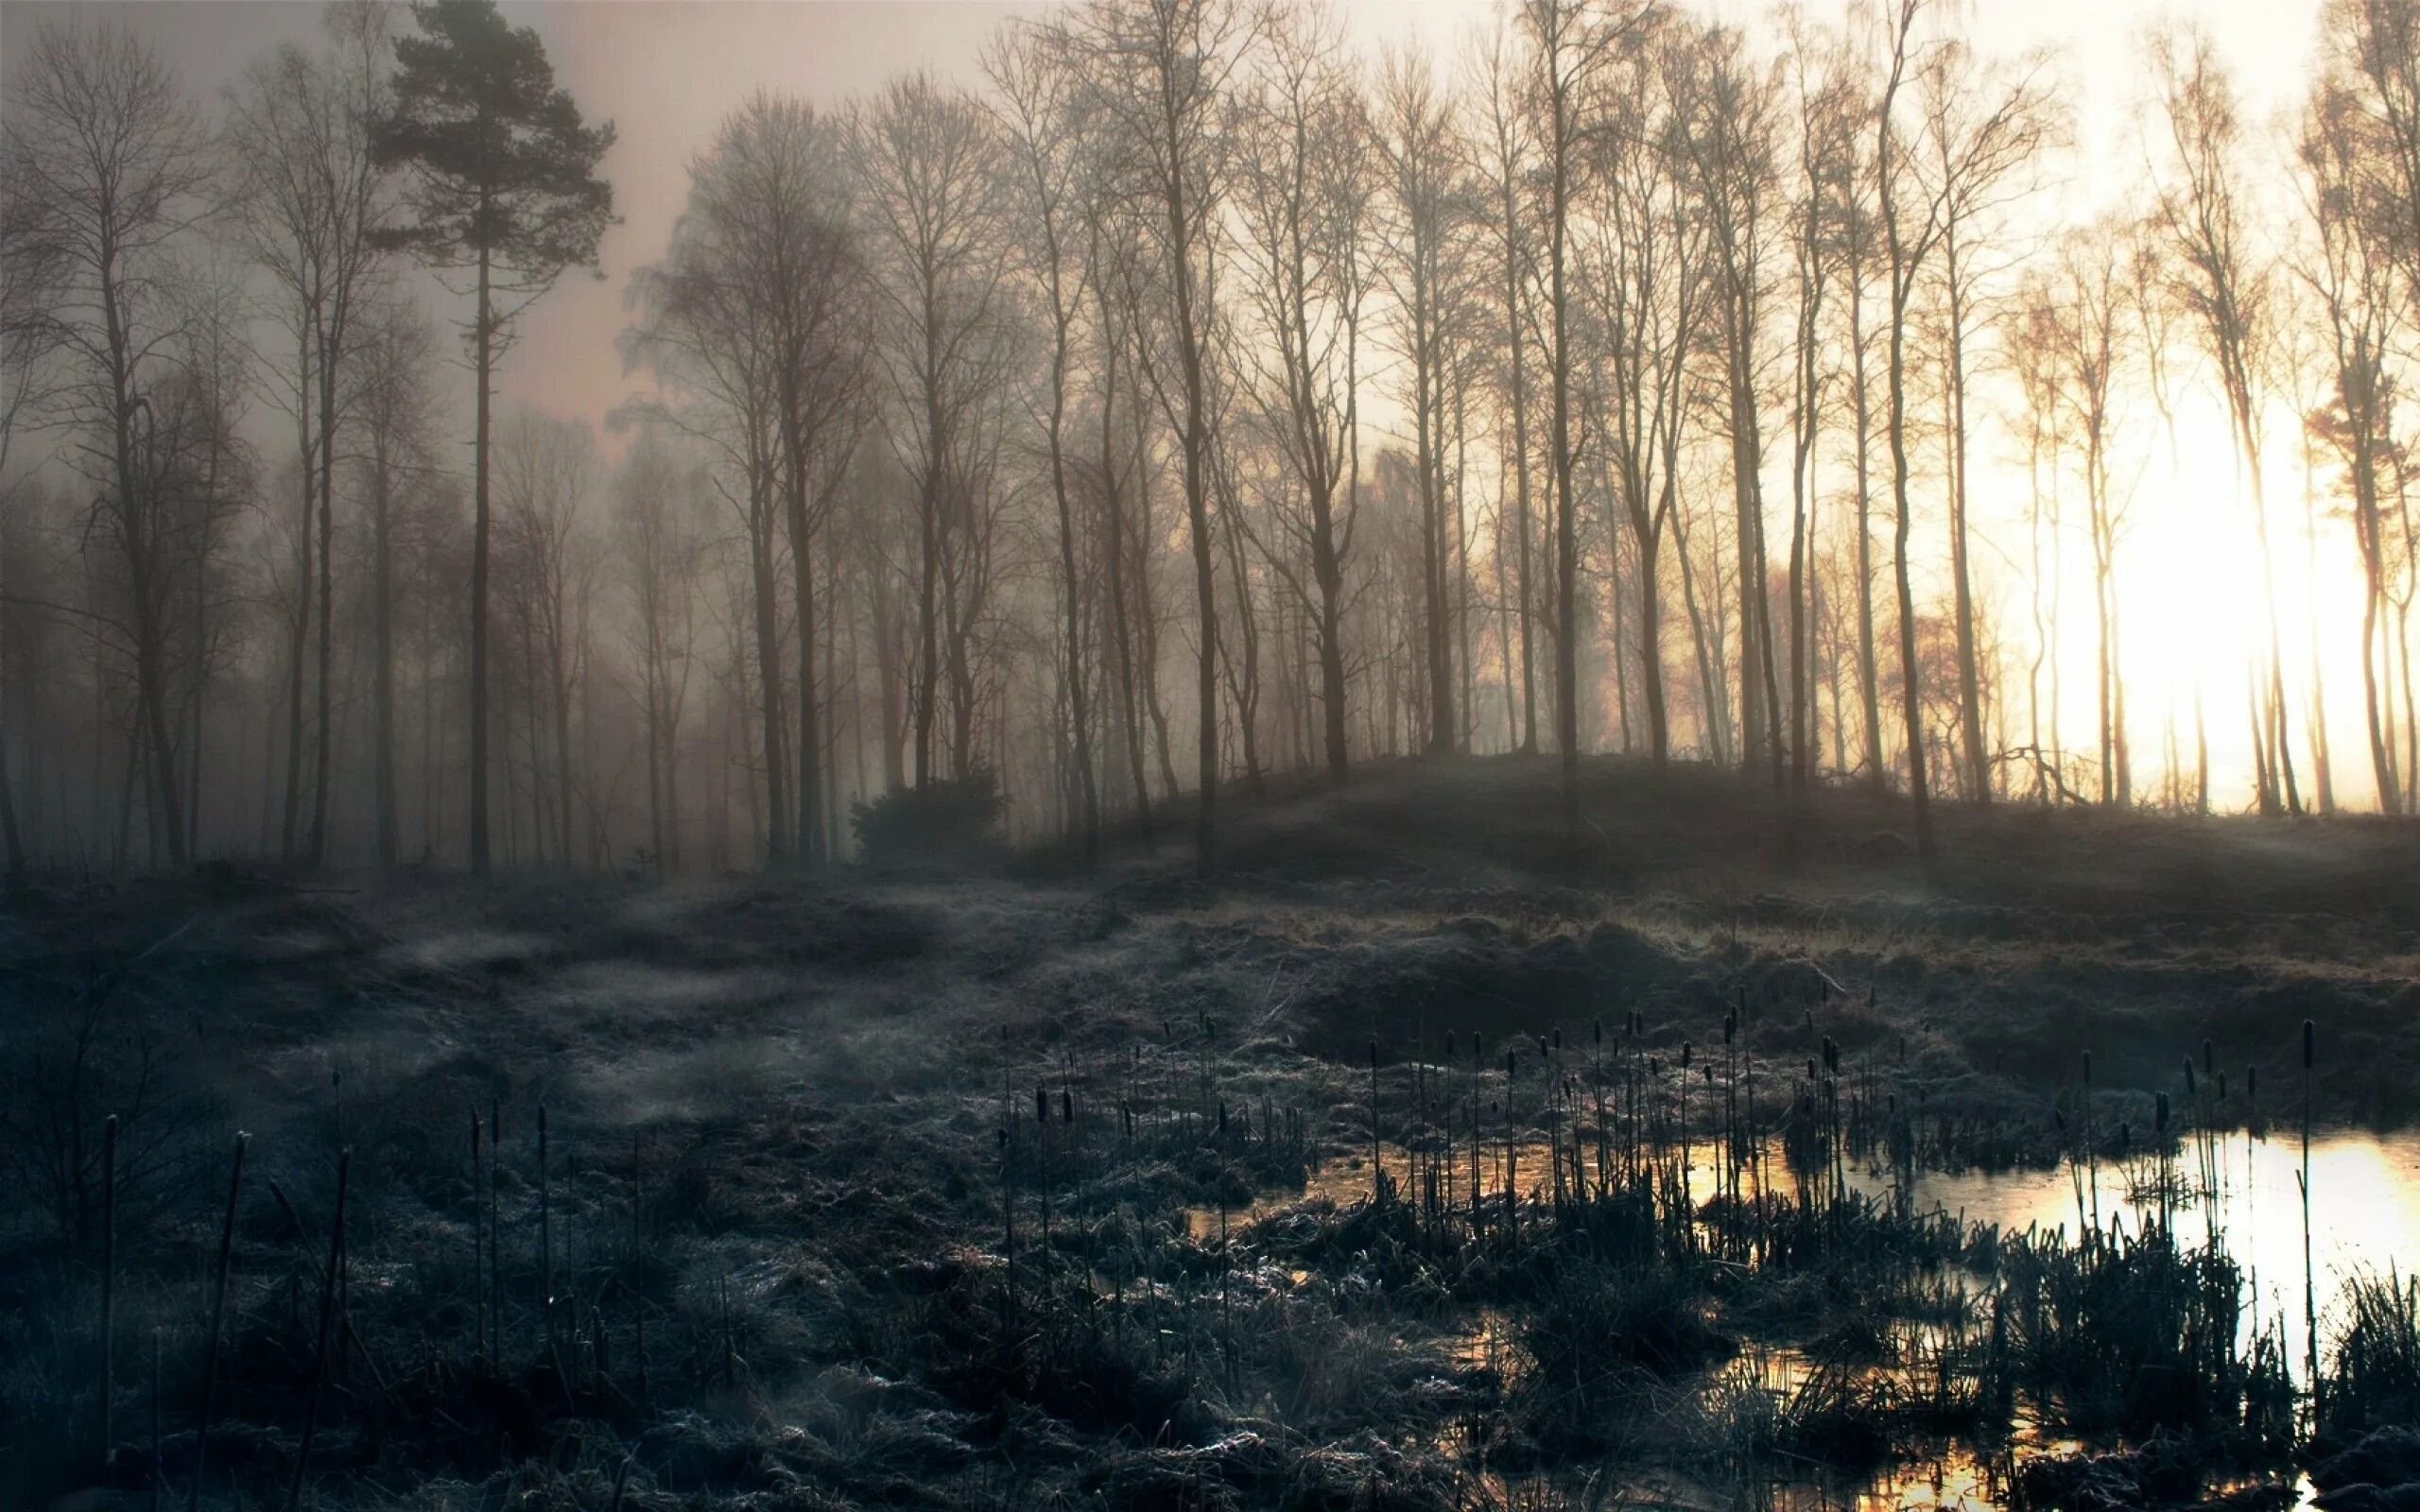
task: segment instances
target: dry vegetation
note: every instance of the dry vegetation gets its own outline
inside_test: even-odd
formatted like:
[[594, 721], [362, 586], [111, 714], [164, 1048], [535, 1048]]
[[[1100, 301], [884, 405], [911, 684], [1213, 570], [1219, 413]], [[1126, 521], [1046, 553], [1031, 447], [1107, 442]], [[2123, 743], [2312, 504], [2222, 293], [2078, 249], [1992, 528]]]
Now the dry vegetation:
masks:
[[[1589, 765], [1589, 840], [1576, 859], [1558, 836], [1550, 758], [1379, 768], [1341, 796], [1280, 797], [1241, 816], [1218, 883], [1132, 850], [1092, 883], [1026, 856], [1012, 875], [645, 885], [544, 881], [296, 890], [241, 879], [21, 894], [0, 917], [1, 1034], [0, 1503], [26, 1504], [96, 1484], [203, 1503], [383, 1506], [1455, 1506], [1595, 1504], [1617, 1483], [1720, 1505], [1959, 1443], [2038, 1505], [2200, 1499], [2215, 1484], [2273, 1488], [2289, 1454], [2358, 1450], [2420, 1479], [2395, 1425], [2420, 1399], [2420, 1313], [2407, 1285], [2326, 1306], [2328, 1391], [2298, 1400], [2273, 1335], [2240, 1330], [2235, 1262], [2151, 1231], [2067, 1245], [1932, 1221], [1847, 1190], [1843, 1169], [2089, 1159], [2190, 1191], [2194, 1137], [2298, 1113], [2301, 1023], [2315, 1023], [2320, 1119], [2403, 1122], [2420, 1080], [2420, 853], [2408, 826], [1949, 810], [1942, 863], [1922, 871], [1882, 805], [1833, 794], [1782, 853], [1762, 790], [1728, 777]], [[2153, 1100], [2206, 1037], [2228, 1066], [2258, 1068], [2258, 1100], [2179, 1097], [2169, 1129]], [[220, 1324], [212, 1321], [236, 1129], [248, 1130]], [[2098, 1057], [2091, 1146], [2073, 1133], [2083, 1052]], [[1681, 1174], [1720, 1142], [1750, 1152], [1723, 1177]], [[1507, 1130], [1518, 1130], [1517, 1202], [1501, 1194]], [[1371, 1180], [1372, 1090], [1390, 1177]]]

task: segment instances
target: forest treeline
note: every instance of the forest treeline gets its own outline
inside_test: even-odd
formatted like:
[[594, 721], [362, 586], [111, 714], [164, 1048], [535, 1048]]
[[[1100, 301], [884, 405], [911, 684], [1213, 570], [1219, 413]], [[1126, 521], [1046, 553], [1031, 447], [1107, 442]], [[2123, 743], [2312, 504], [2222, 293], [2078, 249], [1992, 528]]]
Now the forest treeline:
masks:
[[[2420, 799], [2410, 374], [2420, 327], [2420, 9], [2411, 0], [2325, 0], [2307, 94], [2290, 123], [2253, 121], [2207, 37], [2182, 26], [2136, 39], [2145, 170], [2086, 224], [2045, 211], [2078, 151], [2055, 58], [1980, 55], [1946, 5], [1886, 0], [1830, 23], [1787, 9], [1751, 34], [1659, 0], [1522, 0], [1450, 56], [1360, 50], [1328, 10], [1233, 0], [1094, 0], [1003, 26], [972, 79], [910, 74], [830, 109], [773, 92], [738, 100], [699, 153], [671, 240], [627, 283], [618, 357], [645, 384], [601, 434], [499, 393], [494, 362], [558, 280], [597, 272], [614, 131], [556, 85], [542, 40], [480, 0], [344, 0], [314, 47], [277, 47], [209, 102], [121, 18], [42, 22], [6, 72], [0, 816], [9, 870], [183, 868], [200, 858], [694, 871], [845, 858], [856, 803], [997, 783], [1016, 833], [1096, 851], [1106, 825], [1189, 844], [1213, 866], [1221, 795], [1394, 753], [1559, 752], [1571, 818], [1583, 750], [1733, 764], [1795, 797], [1827, 781], [1896, 790], [1928, 850], [1933, 799], [2320, 813]], [[2130, 718], [2122, 648], [2135, 613], [2119, 563], [2150, 455], [2178, 446], [2172, 399], [2191, 384], [2221, 395], [2247, 508], [2211, 500], [2193, 528], [2256, 533], [2262, 598], [2222, 606], [2263, 649], [2209, 697]], [[2326, 665], [2277, 582], [2315, 569], [2288, 540], [2349, 537], [2360, 579], [2311, 583], [2308, 602], [2360, 593], [2360, 655]], [[2020, 468], [2020, 509], [1979, 529], [1975, 481]], [[2213, 784], [2217, 733], [2252, 751], [2249, 791]], [[2358, 701], [2366, 749], [2330, 750], [2328, 701]], [[2300, 459], [2302, 497], [2271, 498], [2271, 453]]]

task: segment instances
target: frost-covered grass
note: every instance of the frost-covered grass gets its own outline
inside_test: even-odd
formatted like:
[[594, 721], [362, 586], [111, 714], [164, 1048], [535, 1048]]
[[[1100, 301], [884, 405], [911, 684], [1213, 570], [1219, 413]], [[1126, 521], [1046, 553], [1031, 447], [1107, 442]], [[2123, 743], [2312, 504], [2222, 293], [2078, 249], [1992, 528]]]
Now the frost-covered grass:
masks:
[[[2013, 1393], [2101, 1378], [2073, 1330], [1987, 1344], [1938, 1278], [1996, 1255], [1983, 1240], [1826, 1195], [1821, 1169], [1773, 1180], [1774, 1202], [1675, 1218], [1678, 1153], [1772, 1140], [1874, 1160], [2048, 1162], [2082, 1052], [2094, 1051], [2106, 1140], [2204, 1037], [2260, 1075], [2262, 1109], [2286, 1112], [2306, 1016], [2329, 1039], [2317, 1095], [2324, 1117], [2394, 1117], [2417, 1083], [2411, 831], [1945, 810], [1947, 861], [1928, 874], [1893, 844], [1895, 811], [1860, 795], [1826, 793], [1787, 845], [1761, 784], [1592, 763], [1589, 833], [1577, 849], [1555, 829], [1551, 764], [1505, 761], [1373, 770], [1339, 798], [1304, 792], [1239, 812], [1219, 882], [1128, 847], [1092, 879], [1029, 855], [991, 878], [371, 884], [352, 892], [53, 889], [1, 911], [0, 1504], [106, 1483], [138, 1497], [151, 1485], [154, 1335], [166, 1501], [192, 1484], [233, 1132], [248, 1130], [202, 1482], [204, 1505], [283, 1503], [314, 1418], [304, 1492], [328, 1506], [539, 1506], [1545, 1505], [1614, 1462], [1705, 1486], [1758, 1486], [1821, 1452], [1860, 1468], [1907, 1433], [2004, 1421]], [[110, 1455], [98, 1440], [103, 1117], [119, 1120]], [[1748, 1337], [1826, 1362], [1789, 1394], [1745, 1394], [1724, 1361]], [[1406, 1176], [1375, 1208], [1349, 1166], [1376, 1133]], [[352, 1151], [337, 1283], [326, 1289], [339, 1149]], [[1517, 1224], [1501, 1220], [1500, 1156], [1522, 1147]], [[1474, 1128], [1490, 1205], [1465, 1216]], [[1913, 1356], [1966, 1373], [1914, 1391]], [[1637, 1173], [1609, 1193], [1598, 1161]]]

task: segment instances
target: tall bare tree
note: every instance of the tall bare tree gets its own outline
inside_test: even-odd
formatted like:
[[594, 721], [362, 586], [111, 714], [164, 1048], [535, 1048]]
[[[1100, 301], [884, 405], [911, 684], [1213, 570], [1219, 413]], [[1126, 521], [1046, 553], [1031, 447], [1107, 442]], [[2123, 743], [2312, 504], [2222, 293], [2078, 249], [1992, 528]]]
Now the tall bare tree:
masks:
[[769, 402], [796, 612], [795, 855], [811, 866], [827, 858], [821, 707], [828, 690], [818, 689], [817, 541], [870, 412], [861, 393], [868, 366], [867, 283], [850, 223], [840, 129], [800, 100], [759, 93], [725, 120], [710, 151], [692, 166], [691, 214], [696, 234], [713, 245], [722, 277], [762, 320]]
[[1556, 590], [1556, 719], [1565, 826], [1576, 837], [1580, 822], [1578, 632], [1579, 566], [1574, 474], [1581, 440], [1574, 434], [1571, 396], [1574, 369], [1567, 283], [1572, 199], [1582, 166], [1583, 112], [1616, 40], [1650, 14], [1646, 6], [1631, 6], [1620, 17], [1605, 17], [1587, 0], [1523, 0], [1522, 17], [1536, 58], [1529, 91], [1547, 185], [1546, 226], [1547, 329], [1546, 346], [1551, 398], [1548, 443], [1555, 490]]
[[201, 124], [161, 59], [124, 24], [69, 22], [40, 26], [13, 72], [5, 130], [15, 202], [31, 237], [56, 259], [50, 317], [61, 379], [50, 413], [74, 435], [78, 469], [95, 490], [88, 527], [109, 542], [123, 576], [126, 603], [114, 627], [135, 679], [131, 747], [144, 752], [150, 805], [165, 835], [167, 864], [181, 870], [188, 856], [175, 736], [169, 722], [171, 605], [194, 565], [167, 493], [178, 431], [162, 395], [169, 343], [179, 330], [170, 246], [203, 209], [213, 169]]
[[2235, 92], [2205, 34], [2187, 28], [2153, 34], [2149, 57], [2170, 156], [2156, 212], [2178, 264], [2169, 283], [2171, 294], [2196, 325], [2228, 406], [2239, 467], [2248, 483], [2260, 558], [2269, 646], [2255, 723], [2258, 802], [2263, 813], [2301, 812], [2284, 688], [2283, 642], [2271, 549], [2263, 454], [2264, 371], [2273, 353], [2272, 267], [2256, 245], [2239, 181], [2246, 169]]
[[1219, 744], [1217, 678], [1219, 661], [1211, 507], [1213, 456], [1210, 432], [1212, 317], [1201, 286], [1229, 178], [1226, 100], [1261, 14], [1239, 0], [1145, 0], [1130, 6], [1094, 0], [1064, 32], [1074, 55], [1081, 60], [1104, 125], [1125, 147], [1120, 174], [1150, 214], [1140, 216], [1158, 253], [1157, 276], [1165, 290], [1167, 345], [1175, 371], [1159, 387], [1163, 408], [1178, 436], [1194, 579], [1197, 635], [1197, 771], [1196, 865], [1205, 875], [1214, 868]]
[[1263, 424], [1300, 489], [1284, 490], [1271, 513], [1278, 540], [1263, 541], [1264, 552], [1311, 622], [1319, 668], [1322, 755], [1329, 781], [1341, 784], [1349, 773], [1346, 656], [1343, 634], [1344, 585], [1361, 504], [1357, 494], [1360, 341], [1374, 181], [1369, 122], [1357, 79], [1341, 57], [1343, 40], [1332, 12], [1305, 8], [1279, 24], [1263, 54], [1248, 109], [1256, 134], [1239, 163], [1238, 214], [1252, 266], [1247, 282], [1261, 322], [1253, 386]]
[[893, 446], [918, 487], [920, 523], [913, 781], [921, 791], [935, 776], [934, 739], [943, 678], [944, 573], [966, 518], [978, 445], [975, 417], [999, 375], [996, 364], [1002, 294], [1008, 265], [1002, 218], [1010, 180], [994, 122], [975, 97], [925, 73], [891, 82], [852, 124], [853, 153], [865, 192], [886, 318], [882, 354], [901, 418], [890, 427]]
[[1397, 348], [1409, 369], [1415, 466], [1422, 521], [1423, 634], [1426, 678], [1427, 751], [1449, 753], [1460, 744], [1454, 685], [1453, 612], [1448, 576], [1460, 570], [1449, 511], [1457, 507], [1446, 482], [1452, 332], [1470, 292], [1471, 183], [1460, 157], [1452, 102], [1442, 93], [1429, 57], [1415, 50], [1387, 57], [1376, 103], [1374, 137], [1382, 159], [1388, 211], [1382, 221], [1387, 250], [1378, 266], [1392, 297]]
[[1070, 747], [1076, 774], [1078, 824], [1086, 867], [1098, 861], [1101, 815], [1095, 763], [1089, 677], [1084, 639], [1085, 597], [1080, 577], [1077, 513], [1068, 460], [1067, 416], [1079, 323], [1087, 301], [1091, 267], [1080, 241], [1087, 167], [1082, 141], [1082, 95], [1067, 60], [1046, 33], [1019, 29], [1009, 32], [986, 56], [986, 69], [999, 92], [1028, 225], [1040, 234], [1027, 257], [1028, 272], [1042, 288], [1049, 335], [1049, 355], [1042, 425], [1056, 520]]

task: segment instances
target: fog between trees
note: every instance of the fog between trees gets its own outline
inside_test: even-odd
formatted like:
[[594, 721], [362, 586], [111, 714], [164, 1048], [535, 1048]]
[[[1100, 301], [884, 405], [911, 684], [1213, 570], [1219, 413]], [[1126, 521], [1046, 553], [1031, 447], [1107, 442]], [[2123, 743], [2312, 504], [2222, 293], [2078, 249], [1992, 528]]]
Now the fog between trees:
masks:
[[[2055, 58], [1978, 56], [1950, 7], [1890, 0], [1835, 25], [1789, 10], [1747, 35], [1684, 5], [1527, 0], [1451, 56], [1363, 56], [1319, 8], [1183, 0], [1080, 5], [1001, 28], [976, 80], [895, 77], [832, 110], [769, 93], [737, 100], [695, 160], [678, 229], [623, 284], [628, 324], [595, 339], [649, 383], [601, 435], [456, 371], [484, 373], [556, 281], [595, 271], [613, 129], [554, 86], [542, 40], [474, 0], [330, 6], [317, 49], [268, 52], [219, 98], [195, 98], [150, 40], [107, 13], [41, 25], [6, 71], [0, 816], [9, 871], [183, 869], [199, 859], [694, 872], [848, 858], [854, 804], [991, 775], [1013, 834], [1092, 856], [1111, 825], [1215, 863], [1219, 801], [1297, 771], [1338, 783], [1384, 754], [1531, 752], [1601, 752], [1737, 765], [1793, 796], [1826, 782], [1901, 792], [1924, 847], [1931, 799], [2321, 814], [2420, 800], [2410, 372], [2420, 318], [2420, 9], [2408, 0], [2326, 0], [2316, 73], [2292, 121], [2250, 120], [2205, 37], [2174, 28], [2140, 40], [2142, 179], [2088, 224], [2061, 224], [2046, 191], [2074, 165]], [[2127, 640], [2193, 614], [2248, 630], [2242, 657], [2145, 669]], [[2198, 603], [2175, 564], [2214, 538], [2257, 567]], [[2358, 638], [2312, 628], [2334, 602], [2359, 603]], [[2216, 395], [2223, 427], [2194, 429], [2193, 396]]]

